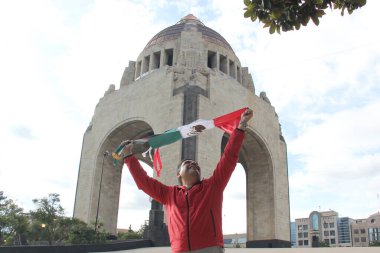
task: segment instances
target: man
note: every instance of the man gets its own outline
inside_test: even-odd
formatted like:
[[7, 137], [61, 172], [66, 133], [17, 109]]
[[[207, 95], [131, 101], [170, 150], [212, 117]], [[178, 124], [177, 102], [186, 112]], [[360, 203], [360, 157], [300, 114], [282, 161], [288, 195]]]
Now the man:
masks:
[[132, 155], [133, 147], [133, 143], [126, 145], [123, 150], [124, 154], [128, 154], [125, 161], [138, 187], [157, 201], [163, 204], [166, 208], [167, 222], [171, 244], [172, 252], [176, 253], [183, 252], [191, 252], [202, 253], [207, 252], [214, 253], [224, 252], [224, 245], [222, 227], [222, 210], [223, 192], [238, 161], [238, 154], [244, 138], [247, 123], [252, 117], [253, 113], [251, 109], [247, 109], [242, 115], [238, 127], [233, 131], [225, 148], [224, 152], [211, 177], [207, 179], [201, 180], [201, 169], [196, 161], [190, 160], [183, 160], [177, 170], [177, 176], [181, 185], [173, 186], [168, 186], [148, 176], [136, 158]]

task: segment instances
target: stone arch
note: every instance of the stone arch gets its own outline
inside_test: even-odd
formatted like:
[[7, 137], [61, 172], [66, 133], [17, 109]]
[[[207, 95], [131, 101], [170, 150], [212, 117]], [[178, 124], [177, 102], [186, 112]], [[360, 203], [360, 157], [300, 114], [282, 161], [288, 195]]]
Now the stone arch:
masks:
[[[262, 137], [255, 131], [251, 129], [247, 129], [245, 139], [239, 154], [239, 163], [241, 163], [245, 171], [246, 177], [246, 198], [247, 220], [247, 247], [275, 247], [273, 239], [275, 236], [275, 210], [274, 183], [273, 162], [270, 150]], [[227, 133], [222, 137], [221, 146], [221, 150], [223, 151], [227, 143], [229, 137]]]
[[[113, 234], [116, 234], [120, 192], [122, 168], [123, 164], [119, 162], [117, 166], [114, 165], [111, 154], [114, 149], [119, 145], [122, 140], [143, 138], [154, 134], [152, 127], [146, 122], [140, 119], [129, 119], [116, 126], [107, 133], [101, 142], [97, 151], [94, 167], [95, 169], [91, 193], [92, 192], [90, 204], [91, 216], [90, 221], [95, 221], [97, 211], [98, 201], [99, 200], [99, 211], [98, 219], [99, 223], [103, 223], [105, 230]], [[135, 157], [152, 167], [152, 163], [149, 157], [144, 157], [140, 154]], [[99, 192], [101, 179], [102, 167], [103, 163], [103, 174], [102, 178], [100, 200], [99, 199]], [[109, 156], [104, 159], [104, 165], [103, 162], [103, 158], [106, 151], [110, 152]]]

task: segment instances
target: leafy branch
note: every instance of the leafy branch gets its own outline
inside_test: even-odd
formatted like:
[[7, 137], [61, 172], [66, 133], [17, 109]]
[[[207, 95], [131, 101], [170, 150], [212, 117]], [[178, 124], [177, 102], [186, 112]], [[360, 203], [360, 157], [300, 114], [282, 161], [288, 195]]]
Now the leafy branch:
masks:
[[318, 26], [320, 22], [320, 18], [326, 14], [325, 10], [328, 8], [341, 11], [341, 15], [343, 16], [346, 10], [350, 15], [357, 9], [364, 6], [366, 4], [366, 0], [244, 0], [245, 7], [244, 18], [250, 18], [254, 23], [257, 19], [264, 24], [264, 28], [269, 27], [270, 34], [277, 33], [290, 31], [295, 29], [299, 30], [301, 26], [306, 26], [311, 19], [314, 24]]

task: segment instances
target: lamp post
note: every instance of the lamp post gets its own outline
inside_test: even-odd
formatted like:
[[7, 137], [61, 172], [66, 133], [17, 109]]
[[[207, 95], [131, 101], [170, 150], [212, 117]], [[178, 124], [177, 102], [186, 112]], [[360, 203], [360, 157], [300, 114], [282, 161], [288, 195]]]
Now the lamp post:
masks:
[[98, 226], [99, 207], [100, 203], [101, 190], [102, 186], [103, 171], [105, 158], [109, 155], [109, 152], [106, 150], [103, 155], [101, 170], [100, 186], [99, 188], [98, 199], [97, 208], [95, 224], [95, 233], [97, 232]]

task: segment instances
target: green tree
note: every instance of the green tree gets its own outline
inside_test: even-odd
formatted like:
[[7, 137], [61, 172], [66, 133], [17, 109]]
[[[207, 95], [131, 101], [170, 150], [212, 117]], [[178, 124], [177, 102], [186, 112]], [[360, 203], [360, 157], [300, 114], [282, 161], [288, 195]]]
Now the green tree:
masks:
[[140, 236], [141, 234], [141, 238], [143, 238], [147, 236], [147, 232], [149, 225], [148, 226], [148, 221], [145, 221], [140, 227], [140, 228], [137, 232]]
[[22, 240], [22, 236], [26, 234], [28, 226], [28, 220], [26, 216], [23, 212], [23, 209], [16, 204], [12, 199], [8, 199], [1, 191], [0, 194], [0, 234], [1, 244], [5, 239], [10, 245], [14, 242], [17, 244], [25, 244], [24, 240]]
[[369, 246], [372, 247], [380, 247], [380, 241], [375, 241], [371, 242]]
[[128, 232], [119, 232], [117, 238], [118, 236], [118, 240], [124, 240], [139, 239], [143, 239], [143, 236], [144, 232], [147, 228], [147, 224], [145, 223], [144, 225], [143, 223], [138, 231], [134, 231], [130, 225], [127, 231]]
[[93, 227], [95, 226], [90, 226], [86, 223], [77, 219], [72, 219], [72, 221], [68, 236], [68, 242], [72, 244], [85, 244], [100, 243], [104, 243], [106, 242], [106, 238], [108, 234], [102, 229], [103, 224], [99, 224], [100, 228], [99, 230], [95, 231]]
[[352, 14], [357, 9], [364, 6], [366, 4], [366, 0], [244, 0], [245, 7], [244, 18], [250, 18], [254, 23], [257, 19], [264, 24], [264, 28], [268, 27], [271, 34], [282, 31], [299, 30], [301, 26], [306, 26], [311, 19], [315, 25], [319, 26], [319, 19], [324, 15], [327, 8], [340, 10], [342, 17], [347, 9], [348, 14]]
[[318, 247], [330, 247], [330, 244], [329, 243], [324, 241], [320, 241]]
[[50, 245], [59, 238], [59, 234], [58, 227], [59, 221], [63, 216], [64, 210], [60, 204], [59, 194], [54, 193], [40, 199], [33, 199], [33, 203], [36, 205], [37, 209], [30, 212], [33, 219], [36, 224], [40, 223], [41, 228], [46, 232], [47, 239]]
[[44, 225], [39, 221], [35, 220], [33, 220], [29, 225], [27, 237], [30, 242], [35, 241], [47, 241], [47, 235], [46, 226], [42, 226]]

